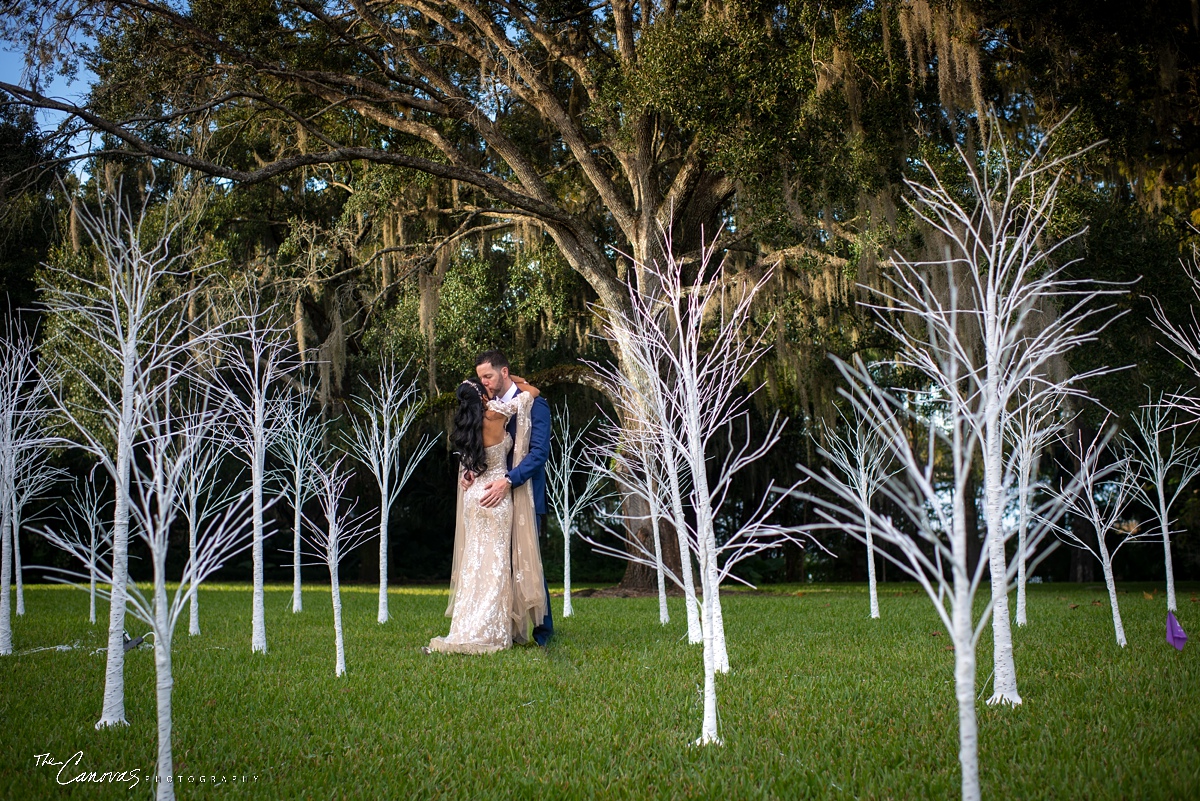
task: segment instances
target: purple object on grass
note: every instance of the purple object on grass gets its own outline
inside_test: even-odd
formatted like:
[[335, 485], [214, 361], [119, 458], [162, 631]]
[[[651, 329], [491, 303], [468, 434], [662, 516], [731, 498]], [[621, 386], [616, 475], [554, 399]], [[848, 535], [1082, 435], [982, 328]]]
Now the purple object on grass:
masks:
[[1166, 633], [1166, 638], [1167, 642], [1178, 650], [1182, 651], [1187, 640], [1187, 635], [1183, 630], [1172, 612], [1169, 611], [1167, 616]]

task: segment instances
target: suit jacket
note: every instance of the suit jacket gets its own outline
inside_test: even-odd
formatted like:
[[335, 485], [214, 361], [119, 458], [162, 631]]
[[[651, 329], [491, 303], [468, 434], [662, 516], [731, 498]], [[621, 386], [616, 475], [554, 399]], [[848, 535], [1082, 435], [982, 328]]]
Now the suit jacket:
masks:
[[[545, 398], [540, 396], [534, 400], [531, 410], [531, 428], [528, 454], [517, 466], [512, 465], [510, 451], [507, 476], [514, 488], [530, 480], [536, 515], [546, 515], [545, 486], [546, 482], [545, 465], [548, 458], [551, 433], [551, 417], [550, 408]], [[515, 441], [517, 420], [515, 414], [509, 421], [507, 427], [509, 433]]]

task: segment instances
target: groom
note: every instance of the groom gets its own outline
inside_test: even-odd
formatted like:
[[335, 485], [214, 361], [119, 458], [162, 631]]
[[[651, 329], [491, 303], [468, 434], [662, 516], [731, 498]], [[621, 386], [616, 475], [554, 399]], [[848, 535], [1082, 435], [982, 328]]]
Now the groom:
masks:
[[[545, 464], [548, 458], [551, 432], [551, 418], [549, 406], [543, 395], [534, 400], [531, 410], [531, 427], [528, 453], [519, 464], [513, 466], [511, 450], [509, 454], [509, 471], [506, 477], [485, 485], [479, 504], [485, 507], [494, 507], [503, 501], [510, 489], [531, 481], [539, 537], [543, 534], [547, 512], [545, 496]], [[488, 350], [476, 358], [476, 373], [491, 398], [508, 402], [519, 393], [518, 387], [510, 379], [509, 362], [500, 350]], [[532, 634], [534, 641], [540, 646], [545, 646], [554, 631], [547, 586], [546, 593], [546, 613], [542, 622], [534, 627]], [[507, 431], [515, 440], [517, 420], [515, 414], [508, 422]]]

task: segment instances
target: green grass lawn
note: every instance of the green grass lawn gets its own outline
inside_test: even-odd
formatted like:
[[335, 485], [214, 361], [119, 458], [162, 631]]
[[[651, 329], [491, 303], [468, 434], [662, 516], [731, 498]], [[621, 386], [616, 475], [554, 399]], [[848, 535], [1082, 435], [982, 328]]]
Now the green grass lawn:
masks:
[[[868, 620], [865, 586], [770, 587], [775, 594], [729, 593], [724, 606], [733, 673], [717, 678], [723, 747], [691, 747], [700, 727], [701, 650], [686, 644], [682, 601], [671, 599], [672, 624], [657, 625], [657, 599], [581, 598], [548, 649], [522, 648], [486, 657], [421, 654], [419, 646], [447, 629], [444, 592], [431, 588], [398, 589], [389, 600], [393, 621], [378, 625], [374, 588], [352, 587], [343, 591], [348, 675], [335, 679], [332, 613], [328, 591], [307, 590], [303, 614], [290, 613], [290, 587], [267, 589], [268, 655], [250, 653], [250, 593], [244, 586], [201, 590], [202, 637], [190, 638], [181, 620], [175, 646], [174, 750], [182, 798], [897, 798], [952, 798], [958, 794], [957, 723], [952, 682], [953, 653], [927, 599], [910, 585], [887, 584], [881, 591], [882, 620]], [[1165, 600], [1131, 583], [1120, 596], [1130, 647], [1117, 648], [1103, 586], [1031, 586], [1029, 628], [1014, 632], [1019, 684], [1025, 704], [1017, 709], [989, 709], [990, 630], [979, 647], [980, 779], [988, 799], [1200, 798], [1200, 641], [1178, 654], [1164, 642]], [[15, 656], [0, 658], [0, 794], [13, 799], [144, 797], [150, 793], [156, 745], [153, 653], [134, 650], [126, 660], [127, 729], [97, 732], [104, 674], [104, 623], [88, 626], [86, 594], [70, 588], [27, 586], [27, 615], [14, 621]], [[141, 785], [56, 785], [54, 768], [34, 766], [36, 753], [62, 760], [81, 750], [85, 770], [141, 770]], [[1200, 640], [1199, 586], [1182, 586], [1180, 622]], [[33, 649], [77, 642], [81, 647], [66, 651]], [[224, 784], [199, 783], [200, 775], [225, 777]]]

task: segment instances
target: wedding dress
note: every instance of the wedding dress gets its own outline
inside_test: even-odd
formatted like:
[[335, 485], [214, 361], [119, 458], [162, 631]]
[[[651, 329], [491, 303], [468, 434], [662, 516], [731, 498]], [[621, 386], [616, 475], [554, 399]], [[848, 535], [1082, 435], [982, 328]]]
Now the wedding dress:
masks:
[[[499, 505], [489, 508], [481, 506], [479, 501], [488, 483], [506, 478], [508, 453], [515, 446], [507, 431], [502, 441], [485, 449], [486, 470], [477, 475], [469, 488], [461, 493], [449, 614], [452, 618], [449, 635], [430, 640], [428, 648], [433, 651], [481, 654], [505, 649], [526, 639], [529, 621], [539, 605], [544, 615], [544, 604], [529, 600], [534, 583], [538, 592], [542, 592], [541, 568], [528, 485], [509, 493]], [[510, 402], [491, 400], [487, 407], [508, 417], [518, 416], [518, 443], [514, 457], [524, 457], [529, 435], [520, 428], [523, 421], [527, 429], [531, 397], [519, 395]]]

